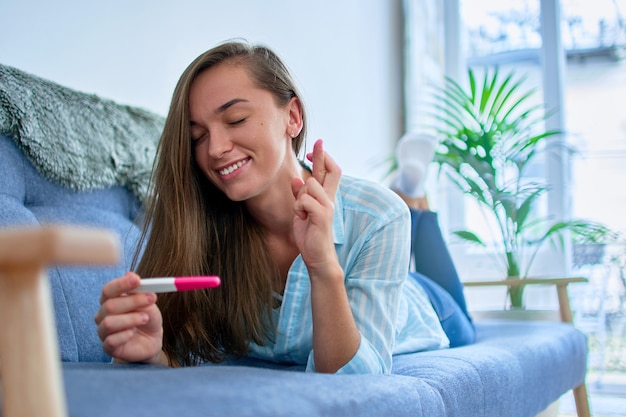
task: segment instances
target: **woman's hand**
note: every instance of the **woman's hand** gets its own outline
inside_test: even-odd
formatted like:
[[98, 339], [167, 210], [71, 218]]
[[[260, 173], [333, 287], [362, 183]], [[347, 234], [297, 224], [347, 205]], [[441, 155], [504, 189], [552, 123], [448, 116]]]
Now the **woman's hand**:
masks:
[[334, 246], [332, 229], [334, 213], [334, 201], [341, 175], [341, 169], [323, 149], [323, 142], [319, 139], [315, 144], [312, 152], [306, 156], [312, 163], [312, 175], [305, 182], [298, 178], [292, 180], [292, 190], [296, 200], [294, 207], [294, 232], [297, 246], [311, 275], [315, 270], [321, 272], [330, 267], [336, 270], [338, 263]]
[[101, 340], [104, 351], [118, 361], [131, 362], [141, 362], [167, 364], [167, 359], [162, 351], [162, 344], [163, 332], [161, 312], [156, 305], [156, 293], [129, 293], [140, 285], [140, 277], [134, 273], [129, 272], [122, 277], [112, 280], [103, 287], [100, 302], [101, 306], [95, 317], [98, 334]]

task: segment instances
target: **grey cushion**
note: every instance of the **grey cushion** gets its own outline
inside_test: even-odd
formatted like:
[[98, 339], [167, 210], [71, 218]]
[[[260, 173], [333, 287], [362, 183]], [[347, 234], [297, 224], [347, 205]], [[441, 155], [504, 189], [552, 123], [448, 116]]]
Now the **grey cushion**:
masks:
[[120, 185], [126, 186], [141, 198], [145, 196], [156, 147], [165, 119], [161, 116], [137, 107], [122, 105], [108, 99], [74, 90], [10, 66], [0, 64], [0, 133], [12, 137], [29, 159], [45, 177], [75, 190], [85, 190]]

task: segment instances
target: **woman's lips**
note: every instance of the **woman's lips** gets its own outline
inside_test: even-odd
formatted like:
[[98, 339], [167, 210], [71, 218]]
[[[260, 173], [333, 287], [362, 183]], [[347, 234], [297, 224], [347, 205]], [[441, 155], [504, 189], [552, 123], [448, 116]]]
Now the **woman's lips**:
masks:
[[250, 157], [236, 162], [230, 165], [225, 167], [218, 170], [216, 171], [222, 176], [227, 176], [233, 173], [246, 164], [250, 161]]

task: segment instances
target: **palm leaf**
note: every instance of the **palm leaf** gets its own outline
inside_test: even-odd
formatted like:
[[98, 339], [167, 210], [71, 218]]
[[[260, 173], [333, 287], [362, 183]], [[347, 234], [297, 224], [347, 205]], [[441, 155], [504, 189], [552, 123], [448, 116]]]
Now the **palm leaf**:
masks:
[[[548, 190], [548, 185], [536, 181], [530, 182], [524, 179], [525, 169], [536, 157], [549, 149], [552, 143], [549, 138], [563, 133], [557, 130], [545, 130], [545, 121], [548, 114], [543, 107], [533, 102], [537, 89], [525, 87], [526, 78], [517, 76], [514, 71], [502, 75], [497, 68], [491, 72], [486, 71], [479, 80], [473, 70], [467, 70], [468, 87], [464, 88], [452, 78], [446, 78], [443, 87], [436, 89], [432, 110], [429, 114], [434, 122], [429, 128], [439, 137], [441, 145], [436, 152], [435, 159], [441, 173], [444, 166], [449, 168], [446, 172], [454, 184], [490, 211], [499, 227], [509, 270], [519, 270], [520, 252], [525, 246], [532, 245], [536, 251], [549, 238], [564, 244], [565, 231], [570, 230], [572, 234], [590, 239], [606, 236], [608, 232], [602, 225], [582, 220], [554, 222], [547, 218], [538, 218], [534, 212], [535, 204]], [[485, 246], [484, 242], [473, 231], [463, 230], [454, 233], [464, 240]]]
[[453, 234], [466, 241], [482, 246], [486, 246], [486, 244], [474, 233], [470, 231], [464, 230], [460, 230], [458, 231], [454, 231]]

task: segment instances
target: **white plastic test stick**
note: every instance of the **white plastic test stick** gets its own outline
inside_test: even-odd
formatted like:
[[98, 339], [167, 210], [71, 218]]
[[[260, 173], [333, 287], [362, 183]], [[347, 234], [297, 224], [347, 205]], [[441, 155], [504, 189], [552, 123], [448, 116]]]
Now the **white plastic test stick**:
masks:
[[158, 293], [187, 291], [201, 289], [218, 287], [221, 283], [220, 277], [214, 276], [190, 276], [188, 277], [159, 277], [142, 279], [140, 286], [133, 290], [132, 293], [141, 292], [151, 292]]

